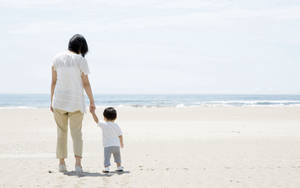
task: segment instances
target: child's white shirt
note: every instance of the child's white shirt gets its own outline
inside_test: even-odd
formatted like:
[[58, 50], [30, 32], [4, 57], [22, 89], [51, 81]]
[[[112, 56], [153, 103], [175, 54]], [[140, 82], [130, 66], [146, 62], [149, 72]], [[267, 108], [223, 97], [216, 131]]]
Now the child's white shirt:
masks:
[[102, 133], [103, 147], [116, 146], [120, 146], [120, 143], [119, 136], [123, 135], [122, 134], [122, 132], [120, 128], [116, 123], [108, 121], [99, 120], [98, 124], [96, 125], [102, 129]]

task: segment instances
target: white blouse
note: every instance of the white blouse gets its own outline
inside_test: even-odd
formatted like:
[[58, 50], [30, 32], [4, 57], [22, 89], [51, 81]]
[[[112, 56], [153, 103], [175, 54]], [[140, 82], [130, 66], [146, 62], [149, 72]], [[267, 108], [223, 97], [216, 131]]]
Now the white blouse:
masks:
[[89, 74], [89, 68], [87, 62], [85, 58], [78, 54], [73, 53], [69, 51], [65, 51], [67, 52], [60, 53], [54, 57], [53, 62], [53, 66], [57, 73], [57, 80], [56, 84], [52, 104], [53, 109], [60, 109], [68, 112], [72, 112], [80, 110], [81, 112], [85, 112], [85, 108], [84, 91], [81, 76], [82, 72], [86, 75]]

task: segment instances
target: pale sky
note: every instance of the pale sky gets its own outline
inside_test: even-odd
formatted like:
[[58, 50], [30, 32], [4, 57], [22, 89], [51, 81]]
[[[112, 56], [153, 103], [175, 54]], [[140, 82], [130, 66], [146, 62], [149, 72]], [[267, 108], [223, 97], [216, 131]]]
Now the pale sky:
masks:
[[90, 50], [86, 57], [91, 71], [90, 79], [94, 93], [141, 93], [145, 94], [164, 93], [206, 93], [255, 94], [300, 94], [300, 52], [300, 1], [292, 0], [146, 0], [109, 0], [105, 1], [87, 0], [82, 1], [66, 0], [0, 0], [0, 28], [1, 44], [0, 93], [49, 93], [50, 87], [52, 58], [55, 54], [67, 49], [68, 40], [73, 34], [80, 33], [86, 37]]

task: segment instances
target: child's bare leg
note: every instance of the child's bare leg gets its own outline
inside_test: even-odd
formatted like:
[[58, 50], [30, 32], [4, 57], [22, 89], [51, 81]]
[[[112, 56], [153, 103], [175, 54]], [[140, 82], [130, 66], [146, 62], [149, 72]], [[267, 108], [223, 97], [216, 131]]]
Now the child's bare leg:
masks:
[[61, 165], [65, 165], [65, 161], [64, 158], [60, 158], [59, 161], [60, 166]]
[[81, 157], [79, 156], [75, 156], [76, 161], [75, 165], [78, 166], [82, 167], [81, 166]]

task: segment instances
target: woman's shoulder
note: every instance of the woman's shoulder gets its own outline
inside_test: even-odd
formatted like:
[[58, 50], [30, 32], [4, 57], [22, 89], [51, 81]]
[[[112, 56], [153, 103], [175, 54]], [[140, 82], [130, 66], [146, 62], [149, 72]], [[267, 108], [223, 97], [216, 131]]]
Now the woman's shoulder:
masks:
[[53, 59], [53, 64], [59, 66], [61, 64], [71, 64], [79, 66], [85, 65], [87, 63], [86, 59], [79, 54], [74, 53], [69, 51], [65, 51], [56, 54]]
[[54, 62], [60, 60], [64, 59], [67, 55], [67, 53], [65, 52], [60, 52], [56, 54], [53, 58], [53, 60]]
[[63, 51], [63, 52], [56, 53], [56, 56], [55, 54], [54, 58], [58, 58], [64, 56], [68, 55], [67, 54], [67, 51]]
[[72, 59], [84, 61], [86, 59], [79, 54], [74, 53], [69, 51], [62, 51], [64, 52], [60, 52], [56, 54], [53, 58], [53, 60], [60, 59], [70, 58], [71, 57]]
[[79, 63], [84, 62], [87, 60], [80, 54], [78, 54], [68, 51], [64, 54], [67, 56], [72, 57], [72, 59]]

